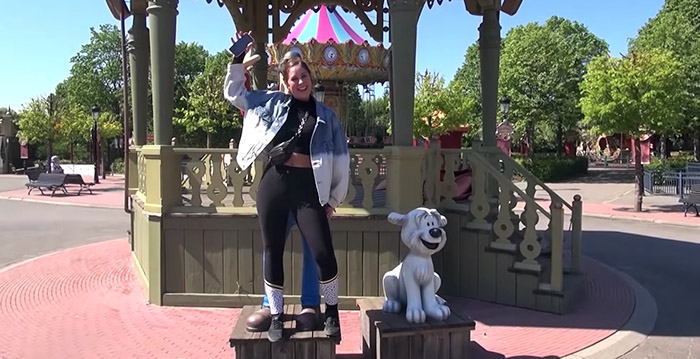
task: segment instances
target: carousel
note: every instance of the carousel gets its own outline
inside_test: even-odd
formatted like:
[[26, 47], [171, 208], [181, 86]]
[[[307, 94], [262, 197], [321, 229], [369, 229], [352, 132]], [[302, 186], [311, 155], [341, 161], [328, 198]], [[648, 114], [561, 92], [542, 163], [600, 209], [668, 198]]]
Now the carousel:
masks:
[[[389, 82], [390, 50], [379, 43], [373, 45], [357, 33], [340, 14], [340, 7], [322, 4], [307, 10], [299, 19], [284, 40], [280, 43], [267, 45], [268, 59], [268, 79], [275, 88], [279, 80], [278, 66], [286, 52], [298, 52], [311, 68], [316, 84], [316, 97], [334, 110], [343, 124], [347, 134], [351, 125], [349, 117], [348, 94], [360, 85], [369, 93], [373, 84]], [[362, 141], [366, 140], [352, 136], [351, 141]], [[365, 136], [369, 142], [372, 136]]]

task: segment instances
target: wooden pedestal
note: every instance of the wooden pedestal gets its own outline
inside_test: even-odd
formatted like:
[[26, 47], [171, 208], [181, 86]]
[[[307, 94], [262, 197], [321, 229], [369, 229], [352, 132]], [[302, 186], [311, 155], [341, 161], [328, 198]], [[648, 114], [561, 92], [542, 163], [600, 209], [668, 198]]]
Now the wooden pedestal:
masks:
[[339, 343], [339, 339], [329, 338], [323, 332], [323, 324], [319, 321], [316, 331], [297, 331], [295, 319], [302, 309], [301, 305], [285, 305], [285, 320], [284, 340], [274, 343], [270, 343], [267, 337], [267, 332], [250, 332], [245, 329], [245, 322], [249, 315], [262, 307], [258, 306], [244, 306], [229, 341], [230, 346], [235, 348], [236, 359], [265, 359], [269, 358], [280, 359], [336, 359], [336, 350], [335, 346]]
[[438, 359], [469, 359], [469, 351], [470, 333], [475, 327], [475, 323], [469, 316], [453, 312], [449, 318], [444, 321], [437, 321], [430, 319], [421, 324], [412, 324], [407, 322], [404, 312], [397, 314], [391, 314], [382, 312], [383, 298], [358, 299], [357, 301], [360, 311], [361, 328], [363, 340], [363, 354], [365, 359], [417, 359], [421, 358]]

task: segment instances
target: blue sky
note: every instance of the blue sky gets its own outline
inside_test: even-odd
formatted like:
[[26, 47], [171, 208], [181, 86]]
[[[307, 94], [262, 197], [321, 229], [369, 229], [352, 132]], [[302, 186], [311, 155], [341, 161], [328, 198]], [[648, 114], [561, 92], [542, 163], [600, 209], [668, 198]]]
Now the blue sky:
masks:
[[[70, 60], [89, 39], [89, 28], [105, 23], [120, 24], [111, 15], [104, 0], [60, 1], [46, 0], [16, 1], [0, 0], [0, 107], [10, 106], [17, 110], [34, 98], [52, 92], [57, 84], [69, 76]], [[637, 30], [663, 6], [663, 0], [524, 0], [519, 12], [513, 17], [503, 14], [501, 21], [503, 38], [511, 27], [532, 22], [542, 23], [552, 16], [559, 16], [582, 23], [593, 33], [609, 43], [611, 54], [616, 56], [626, 52], [628, 40], [636, 36]], [[462, 63], [466, 48], [477, 40], [481, 18], [467, 14], [462, 0], [445, 1], [442, 5], [424, 9], [418, 24], [417, 57], [417, 71], [437, 71], [449, 81]], [[179, 0], [177, 41], [198, 42], [211, 52], [216, 52], [227, 47], [235, 28], [227, 10], [217, 6], [215, 1], [208, 5], [204, 0]], [[353, 15], [343, 13], [345, 19], [362, 35], [368, 37]]]

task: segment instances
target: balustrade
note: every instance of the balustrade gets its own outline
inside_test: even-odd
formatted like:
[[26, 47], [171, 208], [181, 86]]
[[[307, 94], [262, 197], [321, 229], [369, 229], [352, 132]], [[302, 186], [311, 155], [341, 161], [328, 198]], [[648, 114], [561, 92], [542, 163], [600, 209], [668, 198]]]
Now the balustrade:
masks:
[[[265, 166], [264, 161], [257, 161], [247, 171], [242, 171], [235, 161], [237, 151], [235, 148], [221, 149], [175, 148], [174, 151], [180, 163], [181, 172], [180, 187], [182, 191], [180, 205], [170, 210], [173, 212], [202, 213], [221, 212], [233, 212], [237, 213], [254, 212], [251, 208], [255, 206], [259, 182]], [[386, 158], [389, 151], [373, 149], [350, 149], [351, 161], [351, 181], [345, 203], [340, 208], [357, 208], [369, 210], [385, 208], [385, 188], [383, 184], [387, 171]], [[141, 194], [145, 199], [146, 187], [146, 160], [138, 149], [138, 187]], [[360, 198], [356, 197], [361, 192]]]

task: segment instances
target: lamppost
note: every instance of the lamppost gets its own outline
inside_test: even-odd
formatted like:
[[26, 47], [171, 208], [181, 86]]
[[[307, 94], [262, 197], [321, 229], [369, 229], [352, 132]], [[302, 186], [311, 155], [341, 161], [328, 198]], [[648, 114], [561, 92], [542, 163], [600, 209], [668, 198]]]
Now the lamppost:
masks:
[[321, 84], [320, 80], [314, 87], [314, 98], [319, 102], [323, 103], [325, 98], [325, 87]]
[[503, 122], [507, 121], [507, 114], [509, 110], [511, 103], [510, 99], [506, 96], [505, 96], [500, 99], [500, 109], [503, 115]]
[[98, 105], [94, 105], [91, 110], [93, 121], [92, 135], [93, 145], [93, 152], [94, 174], [94, 181], [96, 184], [99, 183], [98, 158], [98, 123], [97, 121], [100, 116], [101, 111]]

